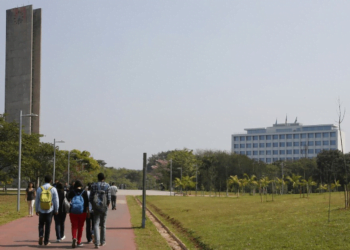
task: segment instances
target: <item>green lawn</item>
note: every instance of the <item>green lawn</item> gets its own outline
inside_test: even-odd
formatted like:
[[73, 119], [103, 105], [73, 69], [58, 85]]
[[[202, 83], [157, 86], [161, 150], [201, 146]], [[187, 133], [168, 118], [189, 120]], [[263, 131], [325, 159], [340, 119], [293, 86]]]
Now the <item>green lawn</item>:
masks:
[[15, 195], [0, 195], [0, 225], [2, 225], [11, 221], [25, 216], [28, 215], [28, 208], [27, 203], [25, 200], [25, 195], [21, 195], [20, 200], [20, 212], [17, 212], [17, 196]]
[[332, 193], [331, 214], [331, 222], [328, 224], [328, 195], [313, 194], [308, 198], [299, 198], [299, 195], [291, 195], [275, 196], [275, 201], [271, 202], [271, 196], [268, 197], [268, 202], [261, 203], [259, 195], [253, 196], [246, 195], [239, 198], [213, 197], [177, 197], [147, 196], [148, 208], [154, 211], [158, 209], [157, 215], [182, 231], [198, 245], [203, 249], [333, 249], [350, 249], [350, 210], [343, 210], [343, 203], [344, 197], [343, 193]]
[[141, 211], [141, 207], [138, 205], [133, 196], [127, 196], [127, 201], [129, 209], [131, 216], [131, 223], [134, 228], [135, 238], [136, 245], [139, 250], [145, 249], [146, 250], [150, 249], [155, 250], [171, 249], [167, 244], [165, 240], [158, 232], [156, 228], [151, 221], [147, 219], [145, 224], [145, 228], [141, 228], [142, 216]]

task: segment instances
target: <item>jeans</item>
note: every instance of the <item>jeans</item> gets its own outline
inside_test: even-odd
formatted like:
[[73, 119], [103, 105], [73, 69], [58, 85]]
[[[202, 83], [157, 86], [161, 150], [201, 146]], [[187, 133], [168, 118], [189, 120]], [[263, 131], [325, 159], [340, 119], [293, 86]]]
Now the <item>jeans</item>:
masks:
[[[94, 225], [95, 241], [95, 245], [97, 246], [101, 243], [102, 244], [106, 242], [105, 236], [106, 230], [106, 222], [107, 214], [108, 210], [104, 213], [99, 213], [95, 211], [94, 212], [94, 217], [93, 221]], [[100, 233], [99, 226], [100, 224], [101, 226], [101, 231]]]
[[85, 212], [81, 214], [74, 214], [70, 213], [70, 217], [72, 229], [72, 239], [77, 239], [77, 243], [80, 244], [82, 236], [84, 224], [86, 219], [86, 214]]
[[35, 200], [29, 200], [31, 201], [27, 201], [28, 205], [28, 215], [34, 216], [33, 215], [33, 208]]
[[92, 240], [92, 235], [94, 235], [94, 224], [93, 217], [94, 219], [94, 214], [90, 212], [90, 218], [86, 218], [86, 237], [88, 242], [91, 242]]
[[54, 215], [55, 224], [55, 228], [57, 240], [61, 239], [65, 234], [64, 233], [65, 229], [65, 225], [66, 213], [60, 213], [56, 215]]
[[112, 195], [111, 197], [112, 209], [116, 208], [116, 202], [117, 196]]
[[[39, 213], [39, 237], [44, 237], [44, 244], [46, 244], [49, 242], [50, 234], [50, 230], [52, 219], [53, 212], [49, 212], [51, 213]], [[44, 233], [44, 226], [45, 228], [45, 236]]]

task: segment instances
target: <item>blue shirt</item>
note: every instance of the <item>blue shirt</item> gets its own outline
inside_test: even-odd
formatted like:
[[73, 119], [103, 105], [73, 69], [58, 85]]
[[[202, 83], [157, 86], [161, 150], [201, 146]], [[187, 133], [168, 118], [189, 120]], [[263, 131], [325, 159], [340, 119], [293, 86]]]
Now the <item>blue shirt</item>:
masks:
[[[38, 187], [37, 192], [35, 203], [36, 212], [45, 213], [49, 213], [53, 211], [56, 213], [58, 213], [59, 205], [58, 195], [57, 191], [55, 187], [52, 187], [51, 191], [52, 197], [52, 202], [53, 206], [48, 210], [42, 210], [40, 206], [40, 198], [42, 190], [41, 187]], [[50, 183], [44, 183], [46, 184], [42, 185], [46, 191], [51, 185], [50, 184]]]

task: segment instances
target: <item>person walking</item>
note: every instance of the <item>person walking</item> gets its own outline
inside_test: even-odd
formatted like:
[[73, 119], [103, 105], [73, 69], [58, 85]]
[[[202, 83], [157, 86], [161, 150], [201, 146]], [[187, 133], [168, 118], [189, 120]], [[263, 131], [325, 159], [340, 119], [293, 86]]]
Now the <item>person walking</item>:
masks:
[[[87, 217], [86, 220], [86, 233], [87, 243], [89, 244], [91, 243], [94, 236], [94, 226], [93, 219], [94, 215], [91, 203], [89, 201], [89, 204], [90, 218]], [[88, 183], [87, 188], [87, 193], [89, 198], [90, 198], [91, 188], [91, 183]]]
[[110, 187], [111, 199], [112, 206], [112, 210], [116, 210], [116, 204], [117, 196], [118, 188], [116, 187], [114, 182], [112, 182], [112, 186]]
[[78, 180], [74, 182], [74, 187], [72, 191], [68, 193], [67, 198], [71, 203], [70, 214], [71, 225], [72, 231], [72, 237], [73, 239], [72, 244], [72, 248], [83, 246], [81, 241], [85, 220], [88, 217], [90, 217], [89, 208], [89, 201], [87, 193], [82, 187], [83, 187], [82, 183]]
[[37, 188], [37, 193], [35, 202], [36, 214], [39, 218], [39, 245], [42, 245], [44, 241], [44, 245], [50, 245], [49, 239], [50, 237], [50, 230], [52, 219], [53, 213], [57, 215], [59, 207], [58, 196], [56, 188], [51, 186], [52, 178], [49, 174], [44, 177], [45, 184]]
[[58, 182], [57, 184], [56, 182], [56, 187], [59, 199], [59, 210], [57, 215], [54, 215], [55, 225], [56, 236], [57, 240], [56, 242], [59, 242], [65, 239], [65, 233], [64, 235], [65, 227], [66, 213], [64, 203], [65, 194], [62, 183]]
[[[98, 247], [106, 245], [106, 237], [105, 239], [106, 231], [106, 225], [107, 213], [109, 205], [111, 200], [110, 187], [108, 183], [105, 183], [105, 177], [103, 173], [99, 173], [97, 177], [98, 177], [98, 182], [93, 184], [91, 190], [89, 201], [90, 201], [92, 205], [92, 209], [94, 210], [94, 236], [93, 240], [95, 244], [95, 248], [100, 248]], [[99, 226], [101, 227], [101, 232], [99, 227]]]
[[33, 217], [33, 208], [35, 201], [36, 196], [36, 192], [33, 186], [33, 184], [34, 183], [30, 182], [26, 190], [26, 200], [28, 204], [28, 217]]

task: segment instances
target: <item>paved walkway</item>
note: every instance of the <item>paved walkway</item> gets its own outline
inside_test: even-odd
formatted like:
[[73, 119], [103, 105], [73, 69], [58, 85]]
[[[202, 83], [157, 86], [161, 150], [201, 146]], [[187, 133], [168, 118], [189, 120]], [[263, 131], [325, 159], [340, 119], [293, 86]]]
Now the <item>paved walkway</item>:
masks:
[[[65, 231], [66, 239], [59, 243], [55, 242], [56, 238], [54, 222], [54, 219], [52, 220], [50, 237], [51, 245], [47, 246], [38, 246], [38, 216], [22, 218], [0, 226], [0, 248], [7, 249], [19, 249], [23, 250], [37, 248], [62, 249], [71, 249], [72, 238], [71, 233], [71, 226], [69, 216], [67, 213], [67, 218], [65, 224], [66, 228]], [[107, 250], [131, 250], [136, 249], [134, 241], [134, 233], [130, 221], [130, 215], [125, 196], [119, 195], [117, 201], [117, 210], [109, 210], [108, 212], [106, 228], [106, 246], [100, 247], [100, 249]], [[85, 225], [82, 240], [85, 246], [76, 249], [94, 249], [94, 244], [86, 244], [85, 229]]]

